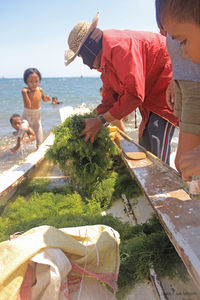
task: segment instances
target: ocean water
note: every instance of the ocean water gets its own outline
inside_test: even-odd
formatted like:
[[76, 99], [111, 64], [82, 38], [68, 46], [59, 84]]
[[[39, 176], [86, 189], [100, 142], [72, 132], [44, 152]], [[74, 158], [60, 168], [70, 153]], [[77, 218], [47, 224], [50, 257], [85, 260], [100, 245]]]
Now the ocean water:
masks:
[[[90, 78], [78, 77], [76, 78], [42, 78], [40, 85], [43, 89], [45, 94], [51, 97], [56, 96], [63, 103], [56, 106], [53, 106], [50, 102], [46, 103], [42, 101], [41, 106], [41, 114], [44, 137], [46, 137], [55, 126], [59, 124], [60, 120], [59, 112], [59, 108], [63, 106], [73, 106], [74, 108], [84, 103], [91, 108], [95, 108], [100, 103], [101, 99], [99, 89], [101, 86], [101, 82], [100, 78]], [[10, 168], [15, 164], [23, 160], [26, 155], [35, 149], [35, 142], [23, 144], [20, 150], [13, 154], [8, 150], [16, 144], [16, 137], [13, 136], [14, 129], [11, 127], [9, 119], [12, 114], [15, 113], [22, 115], [23, 111], [23, 102], [21, 92], [22, 89], [25, 85], [22, 79], [6, 79], [2, 78], [0, 81], [0, 102], [1, 106], [0, 121], [0, 172]]]

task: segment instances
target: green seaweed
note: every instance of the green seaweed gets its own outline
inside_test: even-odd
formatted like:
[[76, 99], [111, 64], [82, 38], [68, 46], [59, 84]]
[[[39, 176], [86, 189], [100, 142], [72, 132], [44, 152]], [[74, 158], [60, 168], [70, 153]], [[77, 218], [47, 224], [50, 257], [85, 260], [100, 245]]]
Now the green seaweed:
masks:
[[60, 194], [56, 195], [52, 193], [44, 193], [40, 195], [36, 193], [31, 196], [28, 202], [24, 197], [18, 197], [16, 201], [8, 206], [0, 219], [0, 240], [8, 239], [9, 235], [19, 231], [24, 232], [34, 227], [42, 225], [49, 225], [57, 228], [74, 227], [88, 225], [103, 224], [111, 227], [119, 232], [121, 241], [120, 246], [120, 266], [118, 283], [119, 291], [117, 294], [118, 299], [122, 299], [125, 293], [137, 283], [146, 279], [149, 277], [149, 268], [153, 266], [156, 272], [162, 277], [166, 276], [172, 278], [176, 276], [183, 280], [187, 279], [186, 270], [182, 262], [166, 234], [156, 217], [154, 216], [148, 221], [142, 225], [132, 227], [127, 223], [123, 224], [118, 218], [115, 218], [111, 215], [102, 216], [100, 206], [98, 211], [93, 202], [93, 208], [89, 207], [90, 204], [84, 204], [77, 193], [65, 195]]
[[55, 135], [55, 140], [53, 145], [47, 154], [48, 158], [54, 161], [54, 163], [58, 163], [62, 170], [63, 170], [70, 174], [71, 180], [75, 182], [80, 189], [90, 192], [90, 187], [98, 180], [104, 179], [107, 175], [107, 171], [112, 168], [113, 162], [112, 156], [120, 153], [121, 151], [111, 140], [109, 136], [109, 130], [104, 126], [93, 143], [85, 143], [84, 138], [79, 136], [84, 127], [84, 118], [95, 117], [93, 114], [85, 114], [83, 115], [76, 115], [67, 119], [60, 125], [56, 127], [54, 131]]

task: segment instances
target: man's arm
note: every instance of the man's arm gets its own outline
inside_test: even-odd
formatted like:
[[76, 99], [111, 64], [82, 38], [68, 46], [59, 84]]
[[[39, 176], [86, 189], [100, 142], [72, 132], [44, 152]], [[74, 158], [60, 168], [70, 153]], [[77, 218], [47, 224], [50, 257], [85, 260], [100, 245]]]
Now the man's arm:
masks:
[[[95, 109], [95, 113], [97, 111], [98, 115], [102, 114], [105, 120], [110, 123], [116, 120], [120, 120], [127, 115], [136, 109], [144, 100], [145, 82], [145, 78], [142, 54], [141, 53], [140, 44], [137, 44], [134, 51], [129, 51], [127, 56], [127, 49], [123, 49], [120, 45], [112, 51], [112, 70], [116, 70], [111, 72], [110, 71], [109, 79], [107, 73], [100, 75], [103, 82], [103, 88], [102, 103]], [[81, 132], [81, 136], [85, 134], [85, 139], [86, 143], [89, 139], [93, 143], [96, 136], [101, 129], [103, 125], [100, 118], [94, 119], [85, 119], [85, 129]], [[121, 88], [121, 94], [117, 94], [111, 87], [110, 81], [113, 81], [113, 84], [119, 84], [119, 91]]]

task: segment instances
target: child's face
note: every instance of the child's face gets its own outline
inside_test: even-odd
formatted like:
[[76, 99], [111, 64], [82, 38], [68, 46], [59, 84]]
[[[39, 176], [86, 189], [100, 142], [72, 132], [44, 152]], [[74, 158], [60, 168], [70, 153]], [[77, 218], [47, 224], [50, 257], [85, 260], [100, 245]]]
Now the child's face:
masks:
[[38, 86], [40, 81], [39, 76], [35, 73], [31, 74], [30, 74], [26, 81], [27, 81], [27, 84], [29, 88], [31, 91], [35, 91]]
[[172, 38], [173, 38], [177, 39], [180, 43], [182, 47], [183, 51], [183, 56], [187, 58], [191, 58], [194, 64], [195, 63], [200, 63], [200, 26], [194, 23], [180, 23], [168, 17], [169, 18], [166, 18], [164, 23], [164, 27]]
[[21, 118], [20, 117], [16, 117], [12, 119], [12, 124], [11, 124], [14, 129], [19, 130], [21, 125]]
[[56, 105], [58, 103], [58, 99], [54, 97], [52, 99], [52, 104]]

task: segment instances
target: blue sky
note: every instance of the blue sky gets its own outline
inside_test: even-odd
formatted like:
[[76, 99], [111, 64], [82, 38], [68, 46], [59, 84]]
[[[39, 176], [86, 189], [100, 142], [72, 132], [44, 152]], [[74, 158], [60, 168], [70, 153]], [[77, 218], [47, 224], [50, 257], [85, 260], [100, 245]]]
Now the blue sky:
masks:
[[79, 21], [86, 20], [90, 22], [99, 10], [100, 14], [98, 27], [103, 30], [113, 28], [120, 29], [144, 30], [158, 32], [156, 24], [155, 15], [154, 0], [75, 0], [36, 0], [32, 1], [26, 0], [0, 0], [0, 26], [1, 30], [0, 37], [0, 77], [11, 78], [22, 77], [24, 70], [29, 67], [35, 67], [39, 69], [43, 77], [55, 77], [86, 76], [99, 76], [98, 71], [92, 71], [86, 66], [84, 66], [80, 58], [78, 58], [66, 68], [64, 64], [64, 52], [67, 47], [67, 38], [70, 31]]

